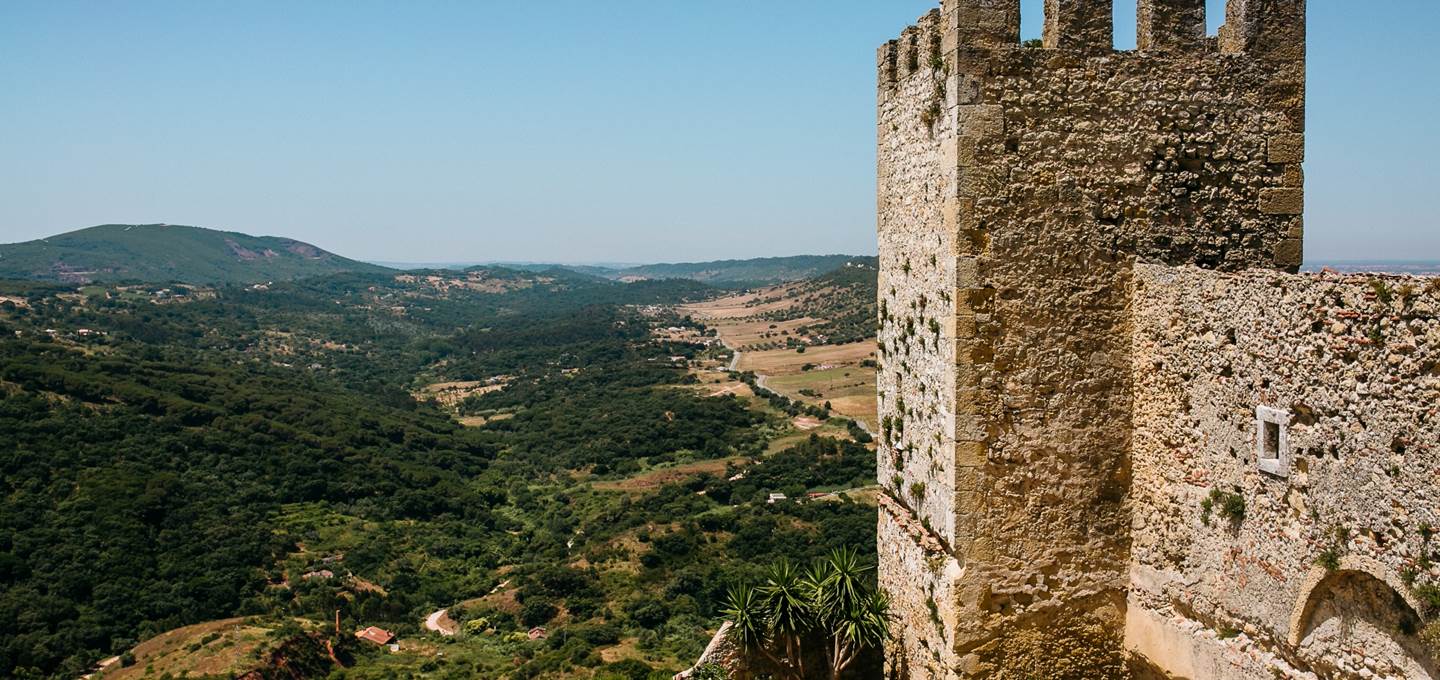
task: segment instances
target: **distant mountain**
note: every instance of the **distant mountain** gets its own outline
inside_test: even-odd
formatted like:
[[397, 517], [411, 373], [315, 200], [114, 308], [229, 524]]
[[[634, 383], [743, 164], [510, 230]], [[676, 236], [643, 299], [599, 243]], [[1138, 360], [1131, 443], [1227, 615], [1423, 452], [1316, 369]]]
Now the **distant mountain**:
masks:
[[614, 271], [610, 276], [623, 279], [648, 279], [685, 278], [728, 288], [761, 286], [807, 279], [844, 267], [845, 263], [863, 259], [847, 255], [798, 256], [715, 261], [711, 262], [643, 265]]
[[288, 280], [341, 272], [383, 272], [385, 268], [344, 258], [307, 243], [280, 237], [257, 237], [239, 233], [176, 225], [102, 225], [33, 241], [0, 246], [0, 278], [53, 280], [75, 283], [132, 280], [150, 282], [182, 282], [200, 284], [230, 284]]

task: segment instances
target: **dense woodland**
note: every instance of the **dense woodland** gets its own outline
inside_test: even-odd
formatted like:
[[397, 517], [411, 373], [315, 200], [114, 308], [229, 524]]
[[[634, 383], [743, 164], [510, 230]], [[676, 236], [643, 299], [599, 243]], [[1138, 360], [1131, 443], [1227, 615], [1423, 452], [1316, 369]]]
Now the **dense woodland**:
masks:
[[[707, 295], [700, 283], [671, 281], [619, 284], [565, 271], [530, 273], [489, 270], [478, 273], [503, 292], [404, 285], [388, 274], [343, 274], [291, 283], [194, 291], [150, 285], [76, 287], [33, 283], [0, 283], [0, 404], [0, 608], [0, 677], [75, 677], [100, 660], [177, 625], [254, 614], [275, 623], [274, 656], [319, 649], [285, 616], [327, 622], [338, 608], [350, 629], [374, 624], [413, 638], [427, 611], [466, 601], [455, 613], [473, 634], [444, 640], [445, 657], [412, 667], [413, 657], [344, 646], [355, 659], [343, 677], [664, 677], [692, 661], [713, 632], [726, 585], [758, 577], [757, 566], [782, 557], [804, 561], [846, 545], [874, 553], [874, 510], [841, 496], [827, 502], [766, 504], [766, 493], [846, 489], [873, 484], [874, 454], [853, 441], [814, 437], [750, 465], [788, 425], [784, 410], [731, 397], [706, 398], [684, 386], [695, 379], [675, 361], [707, 350], [651, 340], [655, 307]], [[411, 395], [431, 380], [479, 380], [504, 375], [507, 388], [465, 400], [461, 411], [506, 414], [480, 427], [462, 428], [451, 413]], [[731, 460], [725, 476], [704, 474], [639, 492], [599, 489], [595, 481], [618, 480], [663, 465], [711, 459]], [[623, 643], [650, 660], [606, 661], [600, 650]], [[549, 639], [531, 642], [515, 632], [547, 624]]]

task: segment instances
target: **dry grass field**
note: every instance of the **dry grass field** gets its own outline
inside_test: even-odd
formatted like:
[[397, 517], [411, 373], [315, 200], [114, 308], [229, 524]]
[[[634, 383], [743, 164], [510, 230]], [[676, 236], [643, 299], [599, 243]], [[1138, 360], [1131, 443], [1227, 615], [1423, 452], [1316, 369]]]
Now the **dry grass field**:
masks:
[[743, 319], [770, 312], [788, 310], [796, 304], [795, 296], [801, 287], [797, 284], [786, 284], [762, 289], [753, 292], [735, 295], [699, 303], [682, 306], [680, 310], [682, 314], [691, 314], [698, 318], [709, 320], [730, 319]]
[[506, 381], [491, 382], [487, 381], [467, 381], [465, 382], [443, 382], [429, 385], [413, 395], [419, 401], [433, 401], [446, 408], [454, 409], [465, 399], [471, 396], [477, 396], [504, 389]]
[[593, 483], [595, 489], [605, 491], [621, 491], [635, 493], [642, 493], [655, 490], [665, 485], [689, 479], [705, 473], [717, 476], [723, 475], [729, 464], [743, 464], [747, 459], [740, 457], [699, 461], [677, 465], [655, 468], [625, 479]]
[[787, 373], [800, 373], [805, 364], [840, 366], [857, 365], [865, 359], [874, 359], [876, 348], [874, 342], [858, 342], [844, 345], [826, 345], [809, 347], [802, 353], [792, 350], [775, 350], [743, 353], [738, 368], [743, 371], [748, 370], [767, 375], [775, 375]]
[[[256, 653], [267, 641], [271, 629], [251, 624], [252, 619], [242, 617], [206, 622], [172, 630], [145, 641], [133, 649], [135, 664], [125, 667], [113, 664], [94, 677], [106, 680], [131, 680], [169, 675], [175, 677], [195, 676], [208, 677], [229, 677], [250, 669], [258, 660]], [[309, 627], [315, 625], [296, 619], [302, 625]]]
[[[876, 358], [874, 341], [863, 341], [837, 345], [811, 345], [802, 353], [792, 349], [742, 351], [737, 369], [766, 377], [765, 386], [791, 398], [816, 405], [828, 402], [836, 414], [862, 421], [873, 428], [877, 422], [875, 369], [860, 363]], [[776, 340], [780, 334], [825, 320], [806, 317], [785, 321], [769, 321], [758, 316], [767, 312], [787, 310], [797, 304], [798, 284], [790, 284], [680, 307], [679, 312], [693, 316], [714, 328], [728, 347], [737, 348]], [[708, 389], [711, 381], [702, 375], [701, 380]]]

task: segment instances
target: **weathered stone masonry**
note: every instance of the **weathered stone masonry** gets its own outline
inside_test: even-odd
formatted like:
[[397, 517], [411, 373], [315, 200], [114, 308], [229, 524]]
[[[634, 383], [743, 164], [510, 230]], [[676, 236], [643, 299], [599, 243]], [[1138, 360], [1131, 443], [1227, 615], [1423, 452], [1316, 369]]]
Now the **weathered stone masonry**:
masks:
[[[1305, 8], [1304, 0], [1230, 0], [1219, 37], [1206, 37], [1203, 0], [1140, 0], [1138, 50], [1115, 52], [1109, 0], [1047, 0], [1043, 48], [1019, 46], [1019, 0], [948, 0], [878, 52], [878, 192], [880, 257], [880, 479], [888, 493], [880, 518], [881, 579], [900, 621], [888, 657], [892, 672], [901, 677], [1104, 677], [1213, 667], [1241, 638], [1264, 663], [1226, 666], [1237, 678], [1323, 671], [1290, 632], [1266, 613], [1297, 608], [1295, 590], [1253, 598], [1228, 585], [1218, 556], [1235, 549], [1239, 561], [1258, 545], [1195, 539], [1203, 499], [1158, 472], [1150, 432], [1185, 421], [1177, 413], [1156, 414], [1151, 371], [1137, 364], [1154, 349], [1155, 292], [1167, 288], [1150, 267], [1174, 272], [1187, 286], [1208, 275], [1233, 290], [1235, 309], [1277, 335], [1320, 331], [1258, 304], [1269, 284], [1226, 272], [1265, 271], [1299, 288], [1318, 283], [1298, 275], [1303, 235]], [[1220, 644], [1186, 648], [1184, 661], [1162, 657], [1177, 639], [1203, 639], [1191, 626], [1244, 630]], [[1264, 545], [1287, 553], [1288, 578], [1306, 582], [1312, 544]], [[1339, 366], [1317, 365], [1286, 374], [1318, 385], [1337, 378]], [[1342, 412], [1331, 434], [1380, 422], [1364, 410]], [[1184, 515], [1192, 534], [1157, 533], [1157, 514]], [[1410, 419], [1405, 438], [1434, 441], [1428, 422]], [[1235, 478], [1247, 502], [1263, 488], [1258, 467], [1250, 480]], [[1195, 437], [1204, 443], [1222, 439], [1219, 421], [1204, 421]], [[1259, 403], [1259, 393], [1241, 394], [1290, 419], [1293, 404]], [[1354, 502], [1324, 491], [1306, 507]], [[1295, 426], [1291, 446], [1314, 434]], [[1376, 503], [1402, 502], [1384, 489]], [[1204, 591], [1199, 610], [1184, 598]], [[1157, 551], [1170, 560], [1157, 567], [1150, 556]]]
[[[1440, 569], [1430, 563], [1440, 538], [1429, 536], [1440, 516], [1440, 279], [1368, 276], [1244, 274], [1144, 265], [1137, 268], [1132, 291], [1134, 317], [1133, 522], [1126, 647], [1179, 676], [1192, 678], [1437, 677], [1434, 661], [1415, 635], [1429, 611], [1415, 593], [1440, 577]], [[1288, 414], [1281, 464], [1264, 469], [1257, 458], [1280, 440], [1261, 441], [1256, 407]], [[1243, 518], [1226, 518], [1213, 508], [1208, 523], [1201, 503], [1216, 492], [1237, 495], [1244, 501]]]

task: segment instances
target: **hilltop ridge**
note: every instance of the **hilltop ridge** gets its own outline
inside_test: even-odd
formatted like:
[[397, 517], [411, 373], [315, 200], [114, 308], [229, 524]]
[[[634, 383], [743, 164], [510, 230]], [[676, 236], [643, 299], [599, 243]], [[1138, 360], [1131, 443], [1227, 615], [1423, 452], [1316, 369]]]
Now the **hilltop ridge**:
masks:
[[106, 224], [26, 242], [0, 245], [0, 278], [50, 280], [74, 283], [130, 280], [152, 282], [176, 281], [200, 284], [250, 283], [293, 279], [340, 272], [383, 272], [386, 268], [345, 258], [310, 244], [289, 238], [261, 236], [189, 226], [157, 224], [139, 225]]

